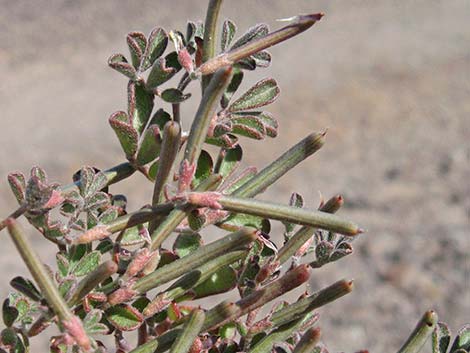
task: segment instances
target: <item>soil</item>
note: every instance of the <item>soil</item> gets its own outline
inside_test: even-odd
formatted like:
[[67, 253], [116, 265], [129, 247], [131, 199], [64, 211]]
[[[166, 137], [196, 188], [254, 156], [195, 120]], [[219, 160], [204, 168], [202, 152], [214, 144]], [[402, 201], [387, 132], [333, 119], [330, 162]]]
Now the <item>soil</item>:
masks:
[[[355, 278], [354, 292], [320, 311], [324, 342], [334, 351], [352, 351], [367, 348], [373, 353], [397, 350], [424, 311], [433, 307], [454, 332], [470, 318], [470, 182], [470, 28], [468, 0], [419, 0], [402, 2], [369, 0], [263, 1], [238, 0], [224, 4], [222, 13], [237, 23], [241, 32], [255, 23], [266, 22], [273, 28], [281, 26], [273, 19], [290, 17], [294, 14], [322, 11], [327, 14], [314, 28], [285, 44], [271, 49], [274, 59], [271, 68], [257, 71], [251, 80], [273, 75], [278, 81], [283, 93], [270, 110], [279, 120], [281, 131], [278, 139], [246, 143], [258, 153], [246, 155], [247, 162], [261, 167], [309, 132], [328, 128], [327, 143], [322, 150], [281, 180], [260, 197], [269, 200], [288, 200], [291, 191], [301, 192], [310, 207], [318, 205], [320, 191], [326, 198], [340, 192], [347, 203], [339, 214], [358, 223], [368, 231], [354, 242], [355, 254], [313, 272], [309, 288], [316, 290], [341, 278]], [[125, 34], [133, 29], [148, 33], [156, 25], [169, 29], [183, 28], [187, 19], [203, 18], [206, 2], [183, 0], [163, 1], [60, 0], [14, 1], [0, 0], [0, 104], [2, 111], [0, 135], [0, 215], [7, 215], [16, 205], [6, 182], [8, 172], [18, 170], [27, 173], [32, 165], [42, 165], [53, 179], [67, 184], [75, 171], [85, 164], [105, 168], [121, 162], [123, 157], [106, 119], [113, 111], [125, 109], [125, 79], [106, 66], [106, 59], [114, 52], [127, 53]], [[7, 280], [26, 271], [9, 240], [5, 240], [1, 261], [1, 297], [10, 291]], [[129, 194], [131, 210], [150, 200], [151, 186], [139, 175], [112, 190]], [[45, 261], [53, 265], [53, 248], [31, 230], [30, 235]], [[194, 102], [183, 106], [182, 115], [187, 127], [195, 109]], [[273, 231], [275, 242], [281, 239], [281, 226]], [[33, 344], [45, 351], [46, 343], [36, 339]]]

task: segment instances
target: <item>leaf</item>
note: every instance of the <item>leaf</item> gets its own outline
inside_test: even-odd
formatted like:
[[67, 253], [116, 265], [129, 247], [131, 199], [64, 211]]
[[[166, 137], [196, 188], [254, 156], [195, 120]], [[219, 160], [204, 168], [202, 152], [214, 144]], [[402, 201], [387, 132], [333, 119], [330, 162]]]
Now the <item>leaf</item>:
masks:
[[170, 66], [166, 59], [161, 57], [162, 58], [157, 59], [153, 65], [151, 70], [147, 78], [146, 84], [148, 89], [153, 90], [159, 86], [172, 78], [178, 70], [174, 67]]
[[221, 104], [222, 108], [226, 109], [228, 105], [230, 100], [239, 87], [243, 79], [244, 75], [243, 71], [239, 70], [234, 70], [234, 72], [231, 81], [227, 87], [225, 92], [224, 93], [221, 98]]
[[145, 71], [151, 66], [152, 66], [156, 59], [161, 56], [164, 52], [166, 48], [168, 41], [168, 36], [166, 32], [162, 28], [158, 28], [153, 29], [150, 34], [148, 39], [148, 43], [144, 54], [142, 60], [140, 71]]
[[32, 281], [29, 280], [20, 276], [17, 276], [10, 281], [10, 285], [19, 292], [25, 295], [35, 301], [39, 301], [43, 298], [41, 294]]
[[10, 346], [12, 347], [16, 345], [19, 339], [14, 329], [8, 327], [8, 328], [2, 330], [0, 334], [0, 341], [2, 344], [2, 346]]
[[224, 135], [216, 138], [212, 137], [208, 137], [205, 142], [209, 144], [225, 148], [235, 148], [238, 143], [238, 138], [234, 135], [230, 134], [226, 134]]
[[206, 221], [206, 217], [204, 213], [200, 209], [196, 209], [189, 213], [188, 218], [188, 223], [190, 228], [194, 231], [199, 231], [204, 225]]
[[87, 314], [83, 320], [83, 325], [86, 332], [91, 335], [98, 334], [106, 334], [109, 330], [108, 326], [100, 322], [102, 318], [102, 310], [96, 309], [94, 309], [87, 313]]
[[192, 95], [189, 93], [185, 94], [181, 91], [175, 88], [165, 89], [161, 94], [161, 98], [166, 102], [171, 103], [180, 103], [188, 99]]
[[26, 184], [25, 177], [22, 173], [16, 172], [17, 173], [12, 173], [8, 174], [8, 182], [13, 193], [19, 204], [23, 203], [25, 200], [25, 196]]
[[56, 255], [56, 262], [58, 267], [59, 273], [62, 277], [63, 277], [67, 276], [69, 269], [70, 265], [68, 260], [65, 255], [61, 252], [58, 252]]
[[142, 323], [144, 319], [143, 315], [135, 308], [129, 305], [121, 304], [123, 305], [117, 305], [110, 308], [106, 311], [106, 317], [109, 322], [117, 329], [123, 331], [132, 331], [139, 327]]
[[228, 19], [223, 22], [222, 30], [221, 43], [221, 48], [222, 52], [226, 51], [226, 50], [230, 45], [233, 40], [235, 34], [237, 29], [235, 23]]
[[432, 353], [446, 353], [448, 347], [450, 343], [451, 334], [448, 326], [444, 323], [438, 322], [432, 334]]
[[150, 121], [150, 125], [158, 125], [160, 129], [160, 131], [164, 131], [164, 127], [167, 122], [172, 120], [171, 115], [162, 109], [158, 109], [152, 117]]
[[195, 293], [195, 298], [201, 298], [216, 294], [223, 293], [229, 291], [235, 287], [237, 283], [237, 276], [236, 272], [232, 267], [228, 266], [224, 266], [215, 273], [208, 279], [191, 290]]
[[110, 67], [124, 75], [133, 81], [137, 81], [138, 80], [138, 76], [136, 70], [132, 65], [128, 63], [126, 58], [121, 54], [113, 54], [108, 60], [108, 64]]
[[65, 298], [67, 298], [70, 293], [71, 293], [73, 288], [75, 287], [76, 283], [75, 279], [68, 277], [70, 278], [63, 279], [62, 282], [60, 282], [58, 286], [58, 290], [61, 296]]
[[244, 115], [246, 116], [240, 116], [231, 118], [232, 126], [232, 132], [237, 134], [251, 138], [258, 139], [263, 139], [266, 135], [266, 131], [264, 125], [261, 120], [254, 116]]
[[268, 78], [259, 81], [239, 98], [229, 106], [228, 111], [231, 112], [235, 112], [247, 110], [261, 107], [271, 103], [277, 98], [280, 92], [277, 82], [274, 79]]
[[126, 40], [130, 51], [133, 67], [138, 70], [141, 62], [141, 60], [147, 44], [146, 38], [144, 34], [140, 32], [132, 32], [127, 35]]
[[108, 194], [103, 192], [97, 192], [87, 200], [86, 206], [88, 210], [97, 210], [97, 209], [105, 207], [110, 206], [111, 202], [110, 198]]
[[261, 37], [269, 33], [269, 27], [265, 24], [258, 24], [254, 26], [248, 29], [249, 30], [245, 33], [232, 45], [231, 50], [232, 50], [241, 46], [257, 38]]
[[181, 258], [190, 254], [199, 248], [202, 244], [202, 240], [201, 236], [197, 233], [188, 234], [186, 233], [181, 233], [176, 239], [174, 243], [173, 248], [174, 252]]
[[336, 248], [330, 256], [329, 260], [327, 261], [331, 262], [336, 261], [352, 253], [353, 249], [351, 244], [347, 242], [341, 242]]
[[206, 179], [212, 174], [213, 168], [213, 162], [212, 158], [208, 152], [204, 150], [202, 150], [198, 160], [196, 169], [194, 177], [192, 183], [192, 188], [195, 189], [200, 183]]
[[136, 160], [139, 165], [144, 165], [156, 159], [159, 155], [162, 141], [160, 131], [158, 125], [150, 125], [145, 131], [137, 155]]
[[10, 305], [10, 301], [7, 297], [7, 299], [5, 299], [2, 306], [2, 311], [3, 321], [6, 327], [11, 327], [19, 315], [19, 311], [15, 307]]
[[271, 59], [271, 54], [267, 51], [261, 51], [249, 56], [255, 61], [255, 65], [258, 67], [269, 67], [271, 63], [272, 57]]
[[237, 168], [241, 161], [243, 156], [243, 152], [241, 146], [237, 145], [235, 148], [223, 150], [224, 156], [218, 166], [216, 166], [215, 173], [220, 174], [224, 178], [230, 176]]
[[98, 267], [101, 257], [101, 253], [98, 251], [94, 251], [87, 254], [70, 270], [70, 272], [78, 277], [83, 276], [91, 272], [97, 267]]
[[221, 222], [220, 226], [224, 229], [231, 231], [236, 231], [243, 227], [252, 227], [260, 230], [266, 233], [270, 233], [270, 222], [266, 219], [256, 216], [245, 214], [231, 214], [225, 221]]
[[129, 82], [128, 89], [128, 115], [130, 119], [131, 124], [136, 131], [141, 135], [150, 117], [154, 104], [154, 97], [153, 93], [146, 91], [142, 85], [137, 84], [133, 82]]
[[230, 322], [220, 327], [218, 331], [219, 336], [223, 339], [234, 339], [237, 332], [237, 327], [236, 323], [232, 322]]
[[268, 136], [273, 138], [277, 136], [278, 132], [278, 123], [277, 121], [270, 113], [266, 112], [251, 112], [249, 113], [257, 117], [263, 124], [265, 128], [266, 132]]
[[153, 181], [155, 181], [157, 173], [158, 173], [159, 160], [158, 160], [151, 164], [151, 165], [148, 172], [149, 178]]
[[109, 122], [116, 134], [122, 147], [125, 154], [128, 159], [132, 159], [135, 154], [137, 150], [138, 144], [138, 134], [136, 130], [128, 123], [127, 123], [122, 120], [125, 115], [127, 120], [127, 113], [120, 111], [110, 115]]
[[138, 225], [140, 226], [137, 226], [126, 229], [120, 243], [123, 246], [127, 246], [143, 244], [145, 242], [145, 238], [142, 236], [141, 231], [143, 229], [143, 225]]
[[465, 324], [458, 332], [458, 333], [454, 341], [450, 350], [450, 353], [457, 353], [458, 350], [464, 350], [468, 352], [470, 349], [470, 324]]

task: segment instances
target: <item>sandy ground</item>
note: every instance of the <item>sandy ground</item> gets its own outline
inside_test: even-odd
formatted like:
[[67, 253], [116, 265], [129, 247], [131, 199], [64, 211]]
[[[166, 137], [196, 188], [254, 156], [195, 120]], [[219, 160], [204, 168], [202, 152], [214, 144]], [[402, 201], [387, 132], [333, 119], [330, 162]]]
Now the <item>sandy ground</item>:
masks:
[[[317, 289], [340, 278], [356, 278], [356, 289], [351, 295], [322, 310], [321, 326], [324, 330], [324, 342], [334, 351], [351, 351], [367, 347], [373, 352], [395, 351], [422, 313], [434, 307], [454, 331], [470, 318], [469, 210], [470, 206], [470, 75], [470, 2], [466, 0], [432, 0], [397, 1], [373, 0], [261, 1], [239, 0], [225, 3], [223, 14], [236, 21], [242, 30], [257, 22], [267, 22], [274, 28], [280, 25], [273, 20], [299, 13], [323, 11], [328, 15], [315, 28], [286, 44], [272, 49], [275, 60], [271, 68], [258, 73], [255, 77], [274, 76], [282, 87], [281, 98], [270, 108], [281, 123], [281, 134], [276, 140], [250, 143], [260, 154], [246, 156], [250, 163], [261, 166], [311, 131], [329, 128], [327, 143], [323, 150], [264, 194], [261, 198], [287, 201], [291, 190], [303, 193], [312, 208], [318, 203], [318, 190], [327, 197], [337, 193], [343, 193], [347, 205], [341, 214], [360, 223], [368, 232], [355, 243], [355, 255], [313, 273], [310, 288]], [[27, 172], [32, 165], [42, 165], [54, 181], [68, 182], [72, 173], [85, 163], [105, 168], [123, 161], [117, 142], [106, 121], [110, 113], [124, 108], [125, 80], [106, 66], [106, 60], [113, 52], [126, 52], [125, 34], [133, 29], [148, 32], [156, 25], [169, 29], [183, 27], [186, 20], [202, 18], [206, 6], [204, 1], [175, 0], [171, 1], [52, 0], [20, 1], [0, 0], [0, 104], [1, 108], [0, 153], [0, 214], [5, 215], [16, 205], [6, 182], [7, 172], [17, 170]], [[1, 258], [1, 296], [8, 292], [7, 279], [25, 271], [9, 240], [4, 241]], [[130, 192], [131, 208], [148, 202], [151, 186], [138, 176], [113, 190]], [[53, 249], [31, 231], [35, 243], [43, 256], [52, 264]], [[187, 122], [192, 117], [194, 104], [183, 108], [183, 117]]]

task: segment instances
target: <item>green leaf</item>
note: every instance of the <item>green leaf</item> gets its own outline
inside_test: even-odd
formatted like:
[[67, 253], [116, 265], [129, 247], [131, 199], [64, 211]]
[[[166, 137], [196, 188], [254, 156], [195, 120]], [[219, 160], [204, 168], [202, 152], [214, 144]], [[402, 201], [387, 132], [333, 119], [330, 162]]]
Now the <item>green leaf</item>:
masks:
[[148, 174], [151, 180], [154, 181], [155, 181], [157, 173], [158, 173], [159, 160], [157, 160], [150, 166]]
[[450, 350], [450, 353], [457, 353], [458, 350], [464, 350], [468, 352], [470, 349], [470, 324], [465, 324], [459, 331], [454, 341]]
[[201, 236], [197, 233], [189, 234], [185, 233], [181, 233], [176, 239], [174, 243], [173, 248], [174, 252], [181, 258], [190, 254], [199, 248], [202, 244], [202, 240]]
[[277, 136], [278, 132], [278, 123], [277, 121], [270, 113], [266, 112], [250, 112], [250, 114], [256, 116], [264, 125], [266, 132], [267, 136], [271, 137], [273, 138]]
[[144, 34], [140, 32], [131, 32], [126, 36], [127, 43], [130, 51], [133, 67], [138, 70], [141, 63], [141, 60], [147, 44], [146, 38]]
[[97, 334], [106, 334], [109, 330], [108, 326], [100, 322], [102, 318], [102, 310], [96, 309], [94, 309], [87, 313], [87, 314], [83, 320], [83, 322], [84, 328], [87, 333], [88, 334], [92, 335]]
[[198, 160], [196, 169], [194, 177], [192, 183], [192, 188], [195, 189], [200, 183], [206, 179], [212, 174], [213, 170], [213, 162], [212, 158], [209, 153], [204, 150], [202, 150]]
[[132, 331], [139, 327], [142, 323], [144, 319], [143, 315], [135, 308], [129, 305], [121, 304], [123, 305], [117, 305], [110, 308], [106, 311], [106, 317], [109, 322], [115, 327], [119, 330], [124, 331]]
[[255, 65], [258, 67], [269, 67], [270, 64], [272, 59], [271, 56], [271, 54], [267, 51], [261, 51], [252, 55], [251, 58], [255, 61]]
[[269, 27], [265, 24], [258, 24], [254, 26], [248, 29], [249, 30], [245, 33], [232, 45], [231, 50], [232, 50], [241, 46], [257, 38], [261, 37], [269, 33]]
[[19, 315], [19, 311], [15, 307], [10, 305], [10, 301], [7, 297], [7, 299], [5, 299], [2, 306], [2, 311], [3, 321], [6, 327], [11, 327]]
[[169, 103], [180, 103], [188, 99], [191, 95], [190, 93], [185, 94], [181, 91], [175, 88], [165, 89], [161, 94], [161, 98], [165, 101]]
[[263, 218], [251, 215], [243, 214], [231, 214], [226, 220], [222, 222], [220, 226], [224, 229], [228, 230], [233, 231], [237, 230], [243, 227], [252, 227], [260, 230], [266, 233], [270, 233], [270, 225], [269, 221]]
[[121, 54], [113, 54], [108, 60], [108, 64], [110, 67], [124, 75], [133, 81], [137, 81], [138, 80], [138, 76], [136, 70], [132, 65], [128, 63], [127, 59]]
[[72, 268], [70, 272], [76, 276], [78, 277], [83, 276], [91, 272], [97, 267], [98, 267], [101, 257], [101, 253], [98, 251], [93, 251], [86, 255]]
[[142, 85], [130, 82], [128, 86], [128, 115], [131, 121], [131, 124], [136, 131], [141, 135], [150, 117], [154, 104], [154, 97], [153, 93], [147, 91]]
[[246, 92], [239, 98], [229, 106], [228, 111], [235, 112], [247, 110], [261, 107], [271, 103], [279, 96], [280, 90], [277, 83], [274, 79], [268, 78], [269, 79], [264, 79], [258, 82]]
[[72, 289], [76, 283], [76, 282], [72, 277], [71, 279], [70, 277], [63, 280], [62, 281], [58, 286], [58, 290], [60, 294], [62, 297], [67, 298], [70, 293], [71, 293]]
[[225, 148], [233, 148], [237, 145], [238, 141], [238, 139], [235, 135], [229, 134], [225, 134], [225, 135], [215, 138], [206, 138], [206, 143], [217, 146]]
[[199, 231], [204, 225], [206, 221], [206, 219], [205, 214], [198, 209], [196, 209], [191, 212], [188, 216], [188, 223], [190, 227], [193, 231]]
[[230, 322], [220, 327], [218, 331], [219, 336], [223, 339], [227, 339], [231, 340], [234, 339], [237, 332], [237, 324], [234, 322]]
[[127, 113], [120, 111], [120, 112], [113, 113], [109, 119], [109, 123], [115, 132], [123, 149], [125, 153], [127, 158], [133, 158], [133, 157], [137, 151], [138, 143], [138, 132], [128, 123], [123, 121], [124, 115], [127, 121]]
[[136, 160], [139, 165], [144, 165], [152, 161], [158, 157], [160, 152], [161, 144], [161, 134], [158, 125], [150, 125], [145, 131], [137, 155]]
[[5, 328], [7, 329], [2, 330], [0, 334], [0, 341], [2, 344], [2, 346], [12, 346], [12, 347], [16, 345], [18, 341], [18, 337], [14, 329], [10, 328]]
[[13, 193], [19, 204], [23, 203], [25, 200], [25, 195], [26, 185], [25, 176], [21, 173], [17, 172], [19, 173], [12, 173], [8, 174], [8, 182]]
[[148, 43], [144, 54], [142, 59], [142, 63], [140, 69], [142, 71], [144, 71], [151, 67], [157, 58], [161, 56], [164, 52], [166, 48], [168, 41], [168, 37], [166, 32], [162, 28], [158, 28], [153, 29], [150, 34], [148, 39]]
[[148, 89], [153, 90], [159, 86], [172, 78], [178, 70], [176, 67], [172, 67], [170, 62], [167, 62], [166, 58], [161, 57], [155, 61], [149, 74], [146, 83]]
[[223, 22], [222, 30], [221, 43], [221, 48], [222, 52], [226, 51], [226, 50], [230, 45], [233, 40], [235, 34], [237, 29], [235, 23], [228, 19]]
[[231, 80], [231, 81], [223, 95], [221, 99], [221, 104], [222, 108], [226, 109], [232, 97], [239, 87], [242, 81], [244, 76], [243, 71], [235, 69], [234, 70], [233, 76]]
[[451, 334], [448, 326], [444, 323], [438, 322], [432, 334], [432, 353], [446, 353], [448, 347], [450, 343]]
[[223, 157], [221, 160], [220, 164], [217, 165], [214, 172], [221, 175], [224, 179], [229, 176], [236, 170], [242, 159], [243, 155], [242, 149], [240, 145], [238, 145], [234, 148], [230, 149], [224, 149], [222, 153], [223, 153]]
[[111, 205], [111, 202], [110, 197], [107, 193], [103, 192], [97, 192], [87, 200], [86, 205], [87, 209], [90, 210], [97, 210], [95, 209], [106, 207]]
[[152, 117], [150, 121], [150, 125], [158, 125], [160, 129], [160, 131], [164, 131], [164, 127], [167, 122], [172, 120], [171, 115], [163, 109], [158, 109]]
[[236, 134], [256, 139], [263, 139], [266, 135], [266, 130], [261, 120], [254, 116], [242, 115], [244, 116], [233, 117], [231, 118], [232, 126], [232, 132]]
[[17, 276], [10, 281], [10, 285], [19, 292], [25, 295], [35, 301], [39, 301], [43, 298], [41, 294], [32, 281], [29, 280], [20, 276]]
[[229, 266], [225, 266], [212, 275], [210, 278], [194, 288], [193, 291], [195, 294], [195, 298], [201, 298], [229, 291], [235, 287], [237, 283], [237, 276], [236, 272], [233, 268]]
[[145, 241], [145, 237], [144, 239], [143, 232], [145, 231], [145, 227], [143, 225], [139, 225], [126, 229], [120, 243], [123, 246], [127, 246], [143, 244]]

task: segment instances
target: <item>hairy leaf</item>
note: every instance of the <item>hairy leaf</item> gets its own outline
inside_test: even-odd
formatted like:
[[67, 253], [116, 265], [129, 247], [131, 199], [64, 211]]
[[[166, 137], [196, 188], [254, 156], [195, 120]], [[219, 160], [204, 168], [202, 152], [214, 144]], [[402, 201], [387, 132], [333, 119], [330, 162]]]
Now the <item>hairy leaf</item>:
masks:
[[166, 48], [168, 41], [168, 36], [166, 32], [161, 28], [156, 28], [151, 31], [148, 39], [148, 43], [145, 52], [143, 56], [141, 65], [140, 70], [144, 71], [151, 67], [157, 58], [161, 56], [164, 52]]
[[124, 115], [127, 121], [127, 113], [120, 111], [120, 112], [113, 113], [109, 119], [109, 123], [115, 132], [123, 149], [125, 153], [127, 158], [133, 158], [133, 157], [137, 151], [138, 143], [138, 132], [128, 123], [123, 121]]
[[121, 304], [123, 305], [117, 305], [110, 308], [105, 312], [107, 320], [115, 327], [119, 330], [124, 331], [132, 331], [139, 327], [142, 323], [144, 319], [143, 315], [135, 308], [129, 305]]
[[160, 152], [161, 144], [162, 140], [161, 139], [160, 130], [158, 125], [151, 125], [145, 130], [144, 135], [138, 150], [136, 160], [139, 165], [144, 165], [152, 161], [158, 157]]
[[261, 107], [271, 103], [277, 98], [280, 92], [277, 82], [274, 79], [268, 78], [262, 80], [258, 82], [246, 92], [239, 98], [229, 106], [228, 110], [231, 112], [235, 112], [247, 110]]
[[128, 86], [128, 115], [131, 121], [131, 124], [136, 131], [141, 135], [150, 117], [151, 113], [153, 109], [154, 101], [154, 97], [153, 93], [148, 92], [142, 85], [130, 82]]
[[174, 252], [181, 258], [190, 254], [199, 248], [202, 244], [202, 240], [201, 236], [197, 233], [191, 234], [181, 233], [177, 238], [174, 243], [173, 248]]
[[145, 35], [140, 32], [132, 32], [127, 35], [126, 40], [130, 51], [132, 63], [134, 68], [138, 70], [140, 65], [143, 54], [147, 45], [147, 41]]
[[113, 54], [108, 60], [108, 64], [110, 67], [124, 75], [133, 81], [137, 81], [138, 80], [138, 76], [136, 70], [132, 65], [128, 63], [127, 59], [121, 54]]

